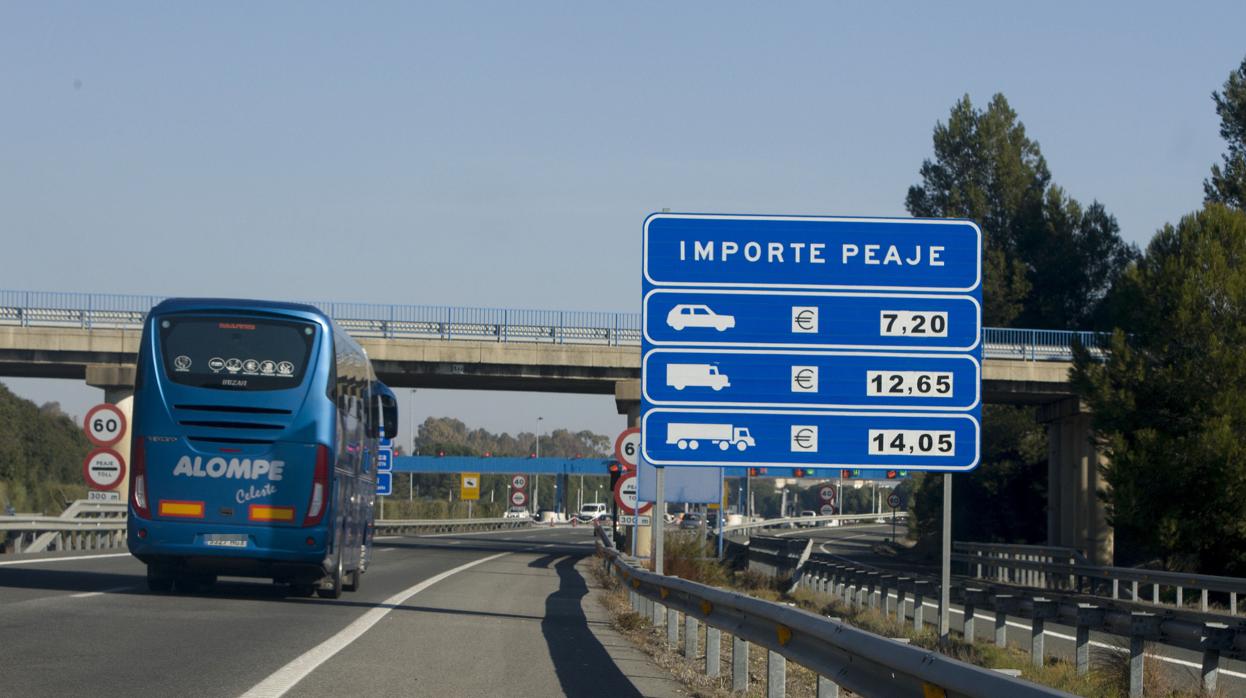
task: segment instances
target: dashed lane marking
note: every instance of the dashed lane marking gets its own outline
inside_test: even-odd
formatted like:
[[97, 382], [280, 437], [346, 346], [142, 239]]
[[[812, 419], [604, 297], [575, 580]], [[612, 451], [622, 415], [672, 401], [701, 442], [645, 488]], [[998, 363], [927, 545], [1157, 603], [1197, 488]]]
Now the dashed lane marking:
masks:
[[86, 598], [100, 595], [125, 591], [133, 589], [133, 587], [127, 586], [122, 586], [98, 591], [78, 593], [70, 595], [70, 598]]

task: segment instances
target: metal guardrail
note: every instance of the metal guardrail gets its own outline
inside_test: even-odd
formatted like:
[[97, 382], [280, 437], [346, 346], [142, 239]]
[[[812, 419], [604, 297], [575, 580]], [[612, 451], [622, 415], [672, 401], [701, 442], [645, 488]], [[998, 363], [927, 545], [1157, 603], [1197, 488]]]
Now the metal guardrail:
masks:
[[1070, 695], [864, 631], [839, 621], [745, 595], [647, 571], [635, 560], [619, 553], [598, 527], [598, 547], [607, 574], [616, 575], [626, 587], [634, 610], [667, 629], [667, 638], [672, 650], [679, 646], [680, 613], [682, 617], [684, 655], [690, 659], [698, 657], [698, 623], [706, 624], [705, 668], [708, 676], [720, 675], [721, 632], [733, 636], [731, 664], [734, 691], [747, 690], [749, 644], [768, 650], [767, 696], [783, 696], [787, 659], [818, 673], [819, 695], [836, 695], [840, 686], [863, 696], [923, 696], [1028, 698], [1042, 696], [1065, 696]]
[[724, 536], [733, 538], [746, 537], [752, 532], [763, 529], [774, 528], [794, 528], [815, 527], [830, 523], [848, 524], [864, 522], [872, 522], [882, 518], [885, 523], [890, 523], [893, 518], [897, 521], [907, 520], [907, 512], [888, 512], [873, 514], [846, 514], [792, 517], [765, 519], [734, 525], [728, 525], [723, 528]]
[[[123, 503], [103, 503], [80, 500], [73, 504], [60, 516], [26, 516], [14, 517], [0, 516], [0, 553], [39, 553], [51, 551], [72, 551], [122, 549], [126, 547], [126, 519], [127, 505]], [[531, 519], [480, 519], [410, 520], [376, 520], [373, 526], [376, 534], [390, 535], [480, 531], [525, 528], [532, 526]]]
[[416, 520], [375, 520], [374, 525], [375, 534], [391, 535], [440, 533], [447, 532], [464, 532], [530, 528], [533, 524], [532, 519], [502, 518], [482, 518], [478, 519]]
[[[1059, 589], [1120, 600], [1122, 596], [1121, 583], [1129, 584], [1129, 600], [1164, 607], [1186, 608], [1186, 591], [1197, 592], [1200, 612], [1211, 612], [1211, 594], [1215, 593], [1228, 602], [1229, 615], [1237, 618], [1239, 595], [1246, 594], [1246, 579], [1242, 578], [1095, 565], [1087, 562], [1080, 552], [1072, 549], [1038, 546], [954, 542], [952, 560], [967, 567], [967, 576], [1044, 589]], [[1174, 591], [1173, 604], [1166, 603], [1161, 590], [1166, 587]], [[1149, 587], [1151, 593], [1149, 601], [1139, 594], [1141, 587]]]
[[[962, 629], [965, 637], [976, 637], [975, 612], [987, 609], [993, 613], [996, 646], [1005, 647], [1007, 619], [1030, 620], [1031, 656], [1036, 667], [1045, 660], [1043, 627], [1048, 620], [1075, 628], [1075, 660], [1079, 675], [1089, 672], [1090, 631], [1094, 630], [1123, 637], [1129, 640], [1131, 696], [1141, 696], [1146, 643], [1156, 642], [1202, 653], [1202, 686], [1214, 695], [1221, 657], [1246, 658], [1246, 621], [1223, 622], [1223, 617], [1166, 609], [1163, 613], [1139, 609], [1132, 603], [1093, 599], [1074, 594], [1053, 593], [1024, 595], [1016, 587], [986, 584], [965, 587], [965, 580], [956, 580], [951, 596], [962, 604], [967, 625]], [[797, 580], [799, 586], [838, 598], [854, 606], [878, 609], [903, 623], [911, 619], [915, 630], [938, 622], [937, 614], [924, 613], [924, 600], [939, 598], [938, 580], [870, 567], [834, 555], [812, 554]]]
[[114, 549], [125, 547], [126, 507], [125, 503], [107, 503], [78, 500], [70, 505], [60, 516], [26, 516], [0, 517], [0, 552], [23, 553], [39, 553], [51, 550], [66, 551]]
[[[625, 346], [640, 345], [640, 313], [517, 309], [420, 305], [396, 305], [307, 301], [323, 310], [355, 337], [457, 339], [503, 342], [539, 342]], [[149, 309], [162, 300], [161, 296], [0, 290], [0, 325], [70, 327], [89, 329], [139, 329]], [[1006, 328], [983, 328], [983, 345], [985, 357], [1034, 361], [1071, 359], [1074, 341], [1093, 349], [1103, 349], [1105, 336], [1092, 332]]]

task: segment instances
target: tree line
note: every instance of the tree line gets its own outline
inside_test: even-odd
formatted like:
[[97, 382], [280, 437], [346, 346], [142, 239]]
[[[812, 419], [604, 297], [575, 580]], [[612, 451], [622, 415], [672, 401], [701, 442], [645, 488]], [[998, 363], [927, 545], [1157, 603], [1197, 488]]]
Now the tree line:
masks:
[[[1246, 576], [1246, 341], [1246, 63], [1245, 59], [1211, 97], [1227, 149], [1203, 183], [1204, 206], [1161, 228], [1142, 251], [1123, 240], [1115, 217], [1098, 200], [1085, 205], [1056, 184], [1040, 148], [1001, 93], [980, 109], [966, 96], [953, 105], [948, 120], [933, 129], [933, 157], [924, 161], [905, 201], [914, 216], [965, 217], [977, 221], [984, 231], [984, 320], [987, 325], [1056, 329], [1096, 329], [1111, 335], [1106, 353], [1076, 347], [1072, 378], [1075, 391], [1090, 409], [1096, 445], [1105, 456], [1106, 511], [1115, 530], [1116, 564], [1154, 563], [1173, 569]], [[954, 536], [959, 539], [1020, 542], [1046, 542], [1046, 436], [1028, 407], [985, 406], [983, 414], [983, 459], [977, 471], [956, 478], [956, 500], [992, 503], [988, 506], [957, 506], [953, 513]], [[937, 542], [941, 512], [941, 477], [924, 477], [917, 480], [912, 508], [921, 542]]]
[[62, 411], [58, 403], [52, 402], [39, 406], [14, 394], [0, 382], [0, 514], [7, 510], [35, 513], [59, 513], [67, 503], [85, 496], [86, 489], [82, 473], [82, 464], [91, 447], [80, 426]]

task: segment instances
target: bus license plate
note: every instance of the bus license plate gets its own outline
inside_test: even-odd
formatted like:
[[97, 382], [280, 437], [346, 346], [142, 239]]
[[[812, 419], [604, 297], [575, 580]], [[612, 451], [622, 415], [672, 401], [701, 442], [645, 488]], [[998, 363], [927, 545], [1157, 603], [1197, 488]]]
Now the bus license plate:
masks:
[[245, 548], [248, 543], [248, 536], [245, 534], [204, 534], [203, 539], [204, 544], [210, 546], [222, 547]]

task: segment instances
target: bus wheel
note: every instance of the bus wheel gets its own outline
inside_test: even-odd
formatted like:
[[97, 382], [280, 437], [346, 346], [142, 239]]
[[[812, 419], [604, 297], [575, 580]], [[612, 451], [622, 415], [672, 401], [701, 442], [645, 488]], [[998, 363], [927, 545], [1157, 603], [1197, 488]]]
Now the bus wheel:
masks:
[[173, 580], [175, 586], [180, 593], [184, 593], [191, 594], [205, 591], [215, 584], [217, 578], [213, 575], [196, 575], [186, 574], [176, 576]]
[[343, 583], [343, 590], [350, 592], [357, 592], [359, 589], [361, 581], [361, 572], [358, 568], [350, 572], [348, 576], [348, 581]]
[[166, 593], [172, 591], [174, 581], [172, 576], [166, 573], [155, 565], [149, 564], [147, 567], [147, 586], [150, 591]]
[[328, 587], [323, 581], [317, 589], [317, 593], [321, 598], [334, 599], [340, 598], [343, 590], [343, 579], [344, 575], [342, 551], [339, 548], [336, 568], [330, 578]]

